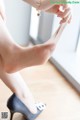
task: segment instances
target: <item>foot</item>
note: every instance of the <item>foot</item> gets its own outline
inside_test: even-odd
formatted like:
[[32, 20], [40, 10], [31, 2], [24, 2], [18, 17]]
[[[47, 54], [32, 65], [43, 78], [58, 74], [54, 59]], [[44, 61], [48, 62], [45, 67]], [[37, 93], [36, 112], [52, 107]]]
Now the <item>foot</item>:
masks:
[[9, 57], [5, 57], [8, 59], [6, 60], [5, 61], [5, 71], [9, 73], [15, 72], [27, 67], [38, 65], [41, 65], [48, 61], [48, 60], [51, 56], [51, 55], [55, 48], [55, 45], [52, 43], [47, 43], [42, 45], [38, 45], [28, 48], [24, 48], [16, 49], [16, 48], [10, 52]]
[[22, 104], [23, 102], [28, 109], [29, 109], [32, 114], [37, 114], [38, 110], [42, 111], [43, 110], [45, 109], [46, 105], [40, 102], [36, 103], [35, 102], [35, 101], [32, 95], [29, 93], [30, 94], [26, 97], [23, 97], [17, 96], [22, 102]]
[[28, 108], [28, 104], [26, 107], [24, 103], [24, 102], [20, 100], [18, 96], [15, 95], [17, 94], [14, 94], [8, 99], [7, 104], [8, 109], [9, 108], [11, 115], [11, 116], [10, 120], [12, 120], [13, 116], [13, 114], [17, 112], [22, 113], [24, 117], [28, 120], [33, 120], [38, 117], [39, 114], [45, 109], [45, 105], [42, 103], [38, 103], [35, 105], [37, 109], [37, 112], [33, 114], [30, 110], [30, 108]]

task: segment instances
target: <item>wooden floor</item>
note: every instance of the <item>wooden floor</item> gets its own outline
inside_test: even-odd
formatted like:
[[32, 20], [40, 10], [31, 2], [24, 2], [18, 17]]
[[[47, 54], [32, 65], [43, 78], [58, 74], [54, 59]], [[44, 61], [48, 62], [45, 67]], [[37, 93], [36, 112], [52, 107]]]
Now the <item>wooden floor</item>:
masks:
[[[45, 110], [36, 120], [80, 120], [80, 97], [78, 93], [72, 87], [61, 74], [57, 71], [55, 67], [53, 66], [48, 62], [48, 63], [42, 66], [33, 67], [25, 69], [24, 70], [20, 72], [24, 79], [26, 83], [30, 88], [30, 89], [35, 97], [36, 100], [38, 101], [42, 101], [47, 104], [47, 106]], [[0, 120], [4, 120], [2, 119], [1, 118], [1, 112], [9, 112], [6, 106], [6, 102], [9, 96], [12, 94], [10, 90], [0, 81]], [[16, 113], [14, 116], [14, 120], [23, 120], [22, 116], [21, 115]], [[8, 118], [7, 120], [9, 120], [9, 115]]]

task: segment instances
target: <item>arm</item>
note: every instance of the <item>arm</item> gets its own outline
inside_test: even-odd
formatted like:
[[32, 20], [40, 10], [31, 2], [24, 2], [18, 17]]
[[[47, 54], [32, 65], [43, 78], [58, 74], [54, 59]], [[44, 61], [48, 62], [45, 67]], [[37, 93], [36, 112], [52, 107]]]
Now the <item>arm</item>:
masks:
[[[58, 4], [51, 4], [50, 0], [23, 0], [34, 7], [38, 10], [40, 10], [51, 13], [58, 15], [57, 16], [61, 18], [60, 24], [61, 24], [67, 21], [68, 19], [68, 23], [70, 23], [72, 18], [71, 9], [71, 7], [66, 4], [62, 4], [64, 5], [60, 4], [62, 5]], [[53, 0], [55, 2], [57, 2], [60, 1], [58, 2], [62, 1], [67, 2], [67, 0]], [[61, 11], [60, 8], [62, 6], [64, 10], [65, 11]]]
[[54, 5], [50, 3], [50, 0], [22, 0], [24, 1], [36, 8], [36, 9], [41, 10], [46, 10], [53, 6]]

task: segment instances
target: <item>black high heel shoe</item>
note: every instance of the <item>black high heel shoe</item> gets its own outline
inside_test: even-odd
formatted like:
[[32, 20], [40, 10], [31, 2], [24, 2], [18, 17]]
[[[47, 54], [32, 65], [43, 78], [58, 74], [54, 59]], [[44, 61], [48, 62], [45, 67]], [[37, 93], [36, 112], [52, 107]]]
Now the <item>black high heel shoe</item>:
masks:
[[37, 113], [35, 114], [31, 113], [30, 111], [22, 102], [14, 93], [8, 100], [7, 102], [7, 106], [9, 109], [11, 114], [10, 119], [11, 120], [12, 120], [14, 113], [18, 112], [22, 114], [23, 114], [23, 115], [26, 119], [27, 120], [34, 120], [36, 117], [37, 119], [37, 117], [45, 108], [45, 104], [39, 103], [35, 104], [37, 108]]

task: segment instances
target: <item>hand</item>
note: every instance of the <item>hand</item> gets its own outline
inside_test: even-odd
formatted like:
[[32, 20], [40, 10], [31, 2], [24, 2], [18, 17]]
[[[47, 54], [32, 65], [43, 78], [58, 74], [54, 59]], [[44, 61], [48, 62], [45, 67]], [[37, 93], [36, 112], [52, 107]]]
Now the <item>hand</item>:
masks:
[[3, 1], [4, 0], [0, 0], [0, 15], [3, 20], [6, 21], [6, 20], [5, 7]]
[[[71, 7], [66, 4], [60, 4], [62, 5], [58, 4], [60, 5], [54, 5], [49, 9], [45, 11], [48, 12], [53, 13], [57, 15], [57, 17], [60, 17], [61, 19], [60, 24], [67, 22], [70, 23], [72, 18], [71, 9]], [[62, 10], [60, 9], [62, 6]]]

